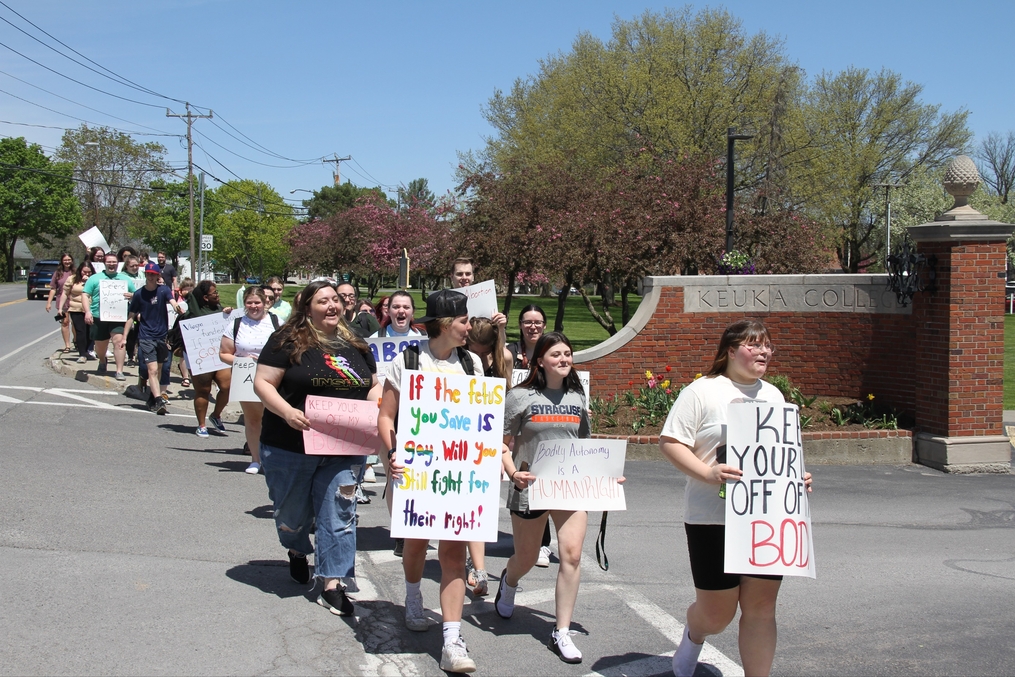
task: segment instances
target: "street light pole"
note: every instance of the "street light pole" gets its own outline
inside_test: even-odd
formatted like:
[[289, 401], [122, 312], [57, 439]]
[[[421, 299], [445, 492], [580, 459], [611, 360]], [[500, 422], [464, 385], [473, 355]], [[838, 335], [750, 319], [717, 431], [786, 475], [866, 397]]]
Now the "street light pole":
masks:
[[891, 213], [890, 190], [893, 188], [901, 188], [905, 184], [895, 183], [879, 183], [874, 186], [885, 188], [886, 202], [886, 254], [885, 263], [887, 272], [888, 258], [891, 254], [890, 247], [891, 225]]
[[737, 134], [735, 127], [729, 127], [727, 135], [727, 160], [726, 171], [727, 175], [726, 206], [726, 253], [733, 251], [734, 235], [734, 220], [733, 216], [734, 202], [734, 141], [739, 140], [745, 140], [754, 138], [754, 134]]

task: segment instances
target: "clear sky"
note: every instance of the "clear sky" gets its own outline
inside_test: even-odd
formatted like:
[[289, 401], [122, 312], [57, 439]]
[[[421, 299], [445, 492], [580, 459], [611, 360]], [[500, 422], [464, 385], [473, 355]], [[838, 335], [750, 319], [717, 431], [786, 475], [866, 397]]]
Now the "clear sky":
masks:
[[[426, 177], [437, 194], [453, 188], [457, 151], [481, 148], [491, 131], [480, 111], [494, 91], [536, 72], [540, 58], [568, 49], [580, 31], [608, 39], [614, 17], [626, 19], [668, 6], [656, 2], [556, 1], [469, 2], [417, 1], [380, 2], [221, 0], [1, 0], [0, 16], [49, 45], [68, 51], [17, 17], [11, 9], [98, 64], [156, 93], [214, 110], [216, 126], [205, 120], [195, 121], [195, 163], [222, 181], [240, 177], [267, 181], [288, 200], [309, 197], [292, 189], [313, 189], [331, 183], [332, 166], [312, 159], [328, 155], [354, 158], [341, 164], [341, 177], [361, 186], [383, 185], [389, 192], [417, 177]], [[924, 86], [923, 101], [950, 111], [966, 108], [976, 137], [1015, 129], [1010, 56], [1015, 5], [1011, 0], [961, 3], [932, 0], [829, 2], [735, 0], [724, 5], [751, 34], [761, 31], [783, 39], [787, 56], [810, 75], [855, 66], [876, 70], [886, 67]], [[0, 20], [0, 100], [0, 136], [23, 136], [50, 151], [59, 144], [62, 130], [8, 123], [77, 127], [78, 118], [123, 129], [183, 135], [184, 121], [165, 117], [165, 107], [182, 114], [183, 104], [128, 88], [82, 68]], [[164, 142], [174, 167], [186, 166], [186, 146], [177, 137], [136, 137]], [[25, 58], [99, 89], [146, 104], [133, 103], [85, 88]]]

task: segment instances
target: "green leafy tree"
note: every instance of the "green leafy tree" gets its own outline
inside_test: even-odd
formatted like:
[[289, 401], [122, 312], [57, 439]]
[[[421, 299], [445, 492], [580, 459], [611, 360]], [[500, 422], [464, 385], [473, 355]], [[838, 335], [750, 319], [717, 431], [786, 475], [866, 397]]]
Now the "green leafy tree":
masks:
[[55, 156], [57, 160], [71, 164], [75, 168], [80, 180], [75, 187], [85, 223], [97, 226], [111, 245], [122, 244], [128, 239], [130, 227], [135, 223], [137, 216], [136, 210], [150, 183], [163, 177], [170, 170], [165, 160], [166, 148], [157, 142], [137, 142], [129, 135], [108, 128], [83, 125], [76, 130], [66, 130]]
[[0, 247], [5, 265], [5, 280], [14, 281], [14, 248], [18, 239], [29, 240], [47, 246], [56, 238], [67, 236], [81, 226], [81, 214], [74, 192], [71, 166], [61, 163], [53, 163], [36, 144], [29, 145], [23, 137], [0, 139]]
[[398, 201], [400, 209], [405, 210], [421, 207], [425, 209], [433, 209], [436, 204], [436, 198], [433, 192], [429, 188], [427, 178], [418, 178], [409, 182], [407, 187], [398, 189]]
[[[153, 251], [165, 251], [174, 265], [178, 265], [178, 252], [189, 249], [189, 193], [186, 181], [169, 183], [159, 179], [150, 185], [153, 191], [142, 196], [137, 208], [137, 218], [131, 225], [128, 232], [131, 237], [138, 239]], [[212, 232], [215, 215], [221, 211], [218, 204], [205, 201], [205, 227]], [[197, 198], [195, 197], [195, 229], [199, 219]], [[195, 195], [199, 193], [195, 181]]]
[[318, 190], [314, 191], [311, 199], [303, 201], [303, 205], [307, 208], [307, 220], [325, 219], [343, 211], [353, 208], [361, 197], [373, 195], [379, 198], [383, 201], [387, 201], [387, 196], [380, 187], [364, 188], [356, 186], [347, 180], [346, 183], [338, 185], [327, 185]]
[[272, 275], [285, 275], [289, 267], [290, 255], [287, 236], [297, 222], [292, 209], [272, 187], [260, 181], [244, 180], [228, 183], [210, 192], [206, 191], [205, 203], [212, 203], [219, 212], [210, 226], [206, 223], [206, 232], [210, 231], [215, 237], [214, 262], [220, 266], [228, 266], [237, 278], [242, 279], [250, 273], [262, 278]]

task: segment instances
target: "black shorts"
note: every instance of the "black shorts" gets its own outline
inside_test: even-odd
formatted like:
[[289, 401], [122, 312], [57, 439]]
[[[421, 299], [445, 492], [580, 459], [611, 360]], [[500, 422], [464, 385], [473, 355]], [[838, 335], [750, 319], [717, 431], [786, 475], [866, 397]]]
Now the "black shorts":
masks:
[[724, 560], [725, 526], [720, 524], [684, 524], [692, 574], [695, 588], [703, 590], [725, 590], [738, 587], [742, 576], [770, 580], [782, 580], [783, 576], [729, 574], [724, 572]]
[[147, 364], [153, 362], [160, 364], [165, 363], [169, 358], [169, 350], [165, 341], [143, 339], [139, 339], [138, 345], [140, 360], [142, 364]]
[[124, 334], [123, 323], [111, 322], [94, 321], [90, 330], [90, 339], [94, 341], [108, 341], [113, 334]]
[[549, 512], [548, 510], [526, 511], [522, 511], [510, 510], [510, 514], [518, 516], [520, 519], [530, 520], [538, 519]]

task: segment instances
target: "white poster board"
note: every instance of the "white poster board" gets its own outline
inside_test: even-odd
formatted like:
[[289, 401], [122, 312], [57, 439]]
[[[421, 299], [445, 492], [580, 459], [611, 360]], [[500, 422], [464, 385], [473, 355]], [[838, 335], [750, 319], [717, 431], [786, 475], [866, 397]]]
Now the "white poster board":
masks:
[[382, 386], [392, 363], [398, 355], [411, 345], [415, 346], [428, 344], [428, 338], [424, 335], [414, 335], [405, 337], [377, 338], [368, 338], [364, 339], [370, 348], [376, 362], [378, 379]]
[[[590, 372], [586, 371], [581, 371], [575, 370], [578, 376], [584, 391], [586, 402], [586, 409], [589, 410], [591, 398], [590, 393]], [[516, 386], [527, 378], [530, 370], [524, 369], [513, 369], [511, 373], [512, 387]]]
[[98, 227], [94, 226], [78, 236], [86, 248], [90, 249], [94, 247], [100, 247], [104, 253], [108, 253], [111, 249]]
[[257, 359], [253, 357], [235, 357], [231, 372], [231, 382], [229, 400], [235, 402], [260, 402], [254, 391], [253, 382], [257, 364]]
[[229, 365], [222, 362], [219, 357], [219, 349], [222, 336], [230, 321], [229, 316], [222, 313], [214, 313], [209, 315], [180, 321], [181, 334], [185, 345], [191, 371], [195, 375], [213, 372], [222, 369], [228, 369]]
[[400, 390], [396, 458], [406, 466], [402, 482], [394, 486], [391, 525], [391, 537], [493, 542], [497, 541], [505, 390], [505, 379], [403, 370]]
[[167, 303], [166, 306], [168, 321], [168, 329], [172, 330], [176, 323], [178, 319], [178, 315], [176, 311], [170, 303]]
[[99, 284], [99, 319], [103, 322], [126, 322], [128, 312], [128, 300], [124, 295], [128, 293], [128, 284], [126, 280], [116, 279], [100, 279]]
[[491, 280], [455, 289], [452, 290], [466, 295], [469, 315], [471, 317], [481, 317], [492, 318], [494, 314], [499, 312], [497, 301], [495, 282]]
[[816, 577], [808, 495], [804, 485], [804, 465], [798, 408], [795, 404], [758, 402], [730, 403], [728, 410], [726, 463], [739, 468], [744, 473], [737, 482], [727, 482], [725, 489], [725, 553], [724, 570], [728, 573]]
[[615, 511], [627, 510], [623, 486], [616, 481], [623, 476], [627, 440], [560, 439], [539, 442], [529, 471], [538, 477], [529, 487], [529, 506], [531, 510], [556, 510]]

